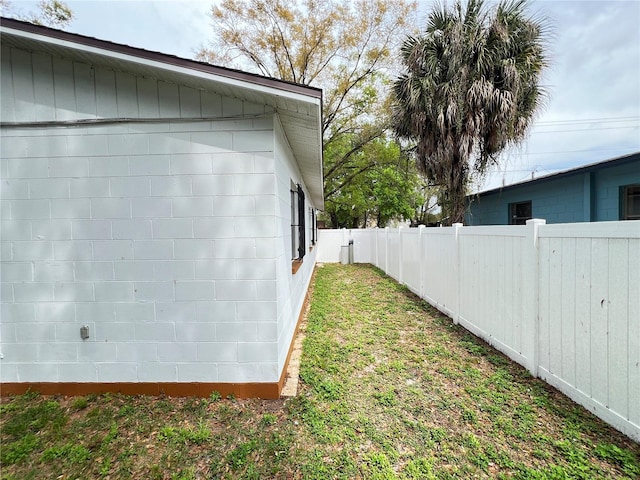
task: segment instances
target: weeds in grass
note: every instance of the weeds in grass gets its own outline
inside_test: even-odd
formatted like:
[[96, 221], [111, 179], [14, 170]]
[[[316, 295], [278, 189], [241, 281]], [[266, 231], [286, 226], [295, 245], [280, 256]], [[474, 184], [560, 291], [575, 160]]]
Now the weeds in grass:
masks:
[[271, 413], [267, 413], [262, 416], [262, 418], [259, 425], [263, 426], [263, 427], [272, 425], [276, 423], [277, 421], [277, 416]]
[[12, 442], [3, 443], [3, 445], [0, 449], [0, 462], [4, 465], [11, 465], [19, 463], [29, 457], [33, 452], [37, 450], [40, 445], [40, 440], [32, 433], [27, 433], [27, 434], [19, 438]]
[[72, 407], [73, 408], [77, 410], [81, 410], [87, 408], [88, 404], [88, 399], [84, 397], [78, 397], [73, 400]]
[[67, 443], [63, 445], [47, 448], [42, 454], [41, 459], [45, 462], [50, 462], [54, 460], [62, 460], [62, 464], [80, 464], [86, 462], [90, 457], [90, 453], [87, 448], [82, 445]]
[[158, 437], [162, 440], [166, 440], [178, 444], [194, 444], [199, 445], [205, 443], [211, 439], [211, 431], [204, 425], [201, 424], [196, 427], [176, 427], [166, 426], [161, 428]]

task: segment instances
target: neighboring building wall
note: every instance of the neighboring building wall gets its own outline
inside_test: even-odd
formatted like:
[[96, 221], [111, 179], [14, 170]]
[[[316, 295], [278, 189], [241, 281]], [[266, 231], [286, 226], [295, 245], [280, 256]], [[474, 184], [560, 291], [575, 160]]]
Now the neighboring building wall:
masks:
[[621, 186], [640, 184], [640, 154], [635, 160], [619, 165], [604, 165], [588, 171], [572, 173], [555, 178], [543, 179], [507, 187], [503, 190], [479, 195], [471, 199], [470, 211], [466, 216], [468, 225], [509, 224], [509, 203], [532, 201], [532, 217], [546, 220], [548, 224], [555, 223], [568, 223], [598, 221], [615, 221], [621, 219], [620, 202]]
[[640, 154], [637, 161], [623, 165], [606, 168], [597, 171], [593, 173], [594, 202], [594, 208], [595, 212], [594, 217], [597, 221], [610, 221], [620, 220], [620, 187], [635, 184], [640, 184]]
[[[124, 117], [128, 118], [175, 117], [175, 121], [120, 123], [66, 127], [2, 128], [0, 173], [2, 178], [2, 321], [0, 326], [1, 382], [276, 382], [283, 364], [280, 352], [291, 335], [291, 320], [276, 296], [276, 274], [282, 262], [281, 232], [274, 216], [276, 197], [273, 118], [263, 107], [189, 88], [3, 47], [2, 52], [2, 121], [14, 122]], [[181, 122], [178, 118], [235, 116], [252, 116], [245, 119]], [[79, 327], [89, 325], [90, 338], [81, 340]]]
[[509, 224], [509, 204], [518, 202], [531, 201], [533, 217], [546, 219], [548, 223], [570, 223], [584, 221], [583, 213], [584, 205], [583, 180], [581, 176], [562, 178], [546, 182], [542, 185], [532, 184], [525, 185], [492, 194], [483, 195], [473, 198], [467, 224], [474, 225]]

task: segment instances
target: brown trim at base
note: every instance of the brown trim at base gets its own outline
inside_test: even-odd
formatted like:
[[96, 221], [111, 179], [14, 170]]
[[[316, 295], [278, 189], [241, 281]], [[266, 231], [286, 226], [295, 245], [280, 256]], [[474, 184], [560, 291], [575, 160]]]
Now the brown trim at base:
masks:
[[213, 392], [217, 392], [224, 397], [231, 394], [237, 398], [249, 398], [278, 399], [285, 382], [290, 360], [294, 347], [295, 340], [310, 303], [315, 273], [314, 268], [307, 290], [279, 381], [275, 383], [207, 383], [192, 382], [184, 383], [173, 382], [123, 383], [104, 383], [90, 382], [86, 383], [64, 382], [14, 382], [0, 383], [0, 396], [19, 395], [32, 391], [45, 395], [83, 396], [90, 394], [117, 393], [128, 395], [148, 395], [153, 396], [166, 395], [172, 397], [208, 397]]
[[173, 397], [208, 397], [213, 392], [217, 392], [223, 396], [232, 395], [238, 398], [252, 398], [275, 399], [279, 398], [281, 387], [279, 383], [174, 383], [170, 382], [128, 383], [111, 383], [33, 382], [22, 382], [18, 383], [0, 383], [0, 396], [17, 395], [23, 394], [30, 390], [45, 395], [83, 396], [90, 394], [117, 393], [128, 395], [149, 395], [154, 396], [165, 395]]

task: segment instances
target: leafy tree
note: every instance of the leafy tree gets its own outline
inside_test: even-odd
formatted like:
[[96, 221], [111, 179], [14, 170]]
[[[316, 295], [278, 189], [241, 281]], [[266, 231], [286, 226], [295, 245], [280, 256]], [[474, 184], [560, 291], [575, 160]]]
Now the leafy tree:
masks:
[[395, 59], [393, 54], [412, 25], [416, 6], [415, 2], [407, 0], [357, 0], [340, 2], [336, 0], [223, 0], [210, 8], [214, 37], [208, 47], [200, 49], [199, 57], [209, 62], [256, 71], [267, 76], [323, 88], [323, 124], [325, 200], [344, 193], [346, 187], [375, 166], [358, 155], [368, 144], [382, 137], [390, 127], [389, 82], [387, 71], [392, 68]]
[[[418, 188], [420, 180], [415, 167], [401, 151], [398, 144], [385, 138], [380, 138], [367, 144], [361, 151], [354, 155], [353, 168], [358, 170], [365, 164], [368, 168], [352, 181], [340, 188], [338, 193], [325, 202], [325, 212], [324, 217], [329, 219], [333, 227], [340, 228], [355, 228], [373, 225], [381, 227], [387, 226], [391, 220], [408, 220], [414, 217], [419, 201]], [[338, 176], [325, 186], [330, 189], [334, 188], [334, 183], [343, 184], [342, 179]], [[344, 135], [341, 148], [349, 148], [349, 143]], [[337, 141], [331, 148], [339, 148]], [[346, 168], [343, 175], [351, 175]]]
[[56, 0], [41, 0], [38, 5], [40, 12], [30, 12], [26, 15], [15, 11], [12, 4], [9, 0], [0, 0], [0, 13], [4, 16], [13, 17], [17, 19], [30, 22], [38, 25], [42, 25], [57, 28], [63, 28], [69, 24], [73, 18], [73, 12], [64, 1]]
[[482, 175], [490, 165], [495, 163], [502, 149], [523, 139], [544, 96], [539, 84], [541, 73], [547, 63], [544, 49], [546, 30], [545, 20], [526, 16], [527, 0], [503, 0], [494, 8], [489, 8], [483, 0], [469, 0], [466, 7], [458, 0], [450, 10], [446, 6], [436, 6], [429, 14], [426, 29], [422, 35], [407, 37], [400, 51], [406, 71], [395, 83], [394, 129], [399, 138], [412, 142], [419, 170], [443, 189], [441, 201], [445, 223], [463, 222], [464, 216], [466, 187], [474, 174]]
[[411, 219], [411, 226], [426, 225], [432, 225], [438, 223], [441, 218], [439, 206], [439, 199], [441, 195], [440, 188], [431, 185], [429, 181], [424, 176], [420, 175], [418, 185], [415, 194], [415, 211], [414, 215]]

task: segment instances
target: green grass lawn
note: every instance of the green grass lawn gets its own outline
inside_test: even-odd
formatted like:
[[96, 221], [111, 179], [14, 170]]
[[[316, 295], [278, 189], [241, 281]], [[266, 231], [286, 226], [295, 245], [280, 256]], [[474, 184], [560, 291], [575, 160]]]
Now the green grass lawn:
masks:
[[1, 479], [86, 478], [195, 479], [334, 478], [391, 479], [470, 478], [579, 479], [640, 477], [640, 446], [610, 427], [450, 321], [374, 267], [329, 265], [318, 267], [303, 349], [299, 397], [277, 401], [222, 399], [179, 399], [105, 395], [76, 398], [55, 398], [30, 394], [1, 400]]

